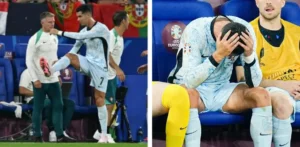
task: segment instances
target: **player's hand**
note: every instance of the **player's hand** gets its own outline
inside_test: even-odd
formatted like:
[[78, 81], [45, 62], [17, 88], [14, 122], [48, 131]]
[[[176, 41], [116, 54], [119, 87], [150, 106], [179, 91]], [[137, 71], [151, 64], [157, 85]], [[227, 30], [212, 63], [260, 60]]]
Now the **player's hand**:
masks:
[[50, 34], [58, 35], [58, 30], [54, 28], [50, 30]]
[[125, 75], [121, 68], [117, 68], [119, 69], [116, 69], [116, 74], [121, 82], [125, 81]]
[[240, 46], [244, 48], [244, 56], [246, 57], [250, 56], [253, 52], [253, 48], [254, 44], [253, 46], [254, 43], [252, 38], [251, 37], [250, 33], [247, 31], [247, 34], [243, 32], [242, 31], [242, 35], [240, 36], [242, 40], [243, 40], [245, 44], [244, 44], [240, 42], [239, 43]]
[[146, 50], [142, 52], [141, 55], [143, 57], [148, 55], [148, 51]]
[[38, 80], [34, 82], [34, 87], [37, 88], [41, 88], [42, 86], [41, 82]]
[[231, 30], [227, 32], [222, 39], [221, 41], [221, 37], [222, 33], [221, 32], [217, 38], [216, 46], [217, 50], [213, 53], [213, 56], [216, 61], [216, 62], [220, 63], [226, 56], [230, 55], [233, 50], [239, 45], [239, 38], [238, 33], [235, 34], [229, 38], [229, 36], [231, 32]]
[[285, 90], [289, 92], [289, 94], [293, 96], [296, 99], [300, 100], [300, 81], [282, 81], [280, 85], [278, 85], [278, 87]]
[[143, 64], [145, 65], [140, 65], [142, 66], [138, 67], [137, 71], [139, 74], [143, 74], [147, 69], [147, 64]]

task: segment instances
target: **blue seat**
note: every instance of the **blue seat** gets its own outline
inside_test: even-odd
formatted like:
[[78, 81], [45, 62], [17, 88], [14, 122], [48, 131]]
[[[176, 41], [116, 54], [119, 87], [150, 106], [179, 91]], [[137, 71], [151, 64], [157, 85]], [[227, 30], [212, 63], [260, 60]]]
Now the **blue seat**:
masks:
[[297, 112], [295, 118], [295, 120], [292, 124], [292, 126], [296, 127], [300, 127], [300, 113]]
[[153, 80], [166, 81], [169, 73], [171, 69], [175, 67], [176, 59], [175, 53], [168, 51], [164, 46], [162, 36], [162, 32], [167, 24], [173, 21], [179, 21], [187, 25], [191, 21], [197, 18], [202, 17], [214, 16], [213, 10], [210, 4], [206, 2], [190, 1], [179, 1], [175, 3], [171, 1], [159, 1], [154, 3], [153, 4], [153, 56]]
[[[220, 13], [224, 15], [230, 15], [239, 17], [249, 22], [253, 20], [257, 17], [259, 16], [259, 11], [256, 5], [254, 0], [230, 0], [232, 1], [228, 1], [222, 5], [220, 9]], [[286, 2], [286, 3], [282, 10], [281, 17], [283, 19], [292, 23], [297, 24], [295, 25], [300, 25], [300, 14], [299, 16], [300, 11], [299, 7], [296, 3], [292, 2]]]
[[4, 43], [0, 43], [0, 47], [1, 45], [0, 50], [0, 58], [3, 58], [5, 54], [6, 49], [5, 48], [5, 44]]
[[60, 58], [64, 56], [66, 54], [72, 49], [73, 45], [71, 44], [59, 44], [58, 47], [58, 51], [57, 52], [58, 58]]
[[[0, 93], [0, 101], [10, 102], [14, 100], [14, 96], [13, 93], [14, 89], [13, 84], [13, 72], [12, 67], [10, 61], [6, 59], [2, 59], [0, 58]], [[5, 111], [13, 111], [15, 110], [15, 106], [14, 108], [3, 106], [0, 108]]]

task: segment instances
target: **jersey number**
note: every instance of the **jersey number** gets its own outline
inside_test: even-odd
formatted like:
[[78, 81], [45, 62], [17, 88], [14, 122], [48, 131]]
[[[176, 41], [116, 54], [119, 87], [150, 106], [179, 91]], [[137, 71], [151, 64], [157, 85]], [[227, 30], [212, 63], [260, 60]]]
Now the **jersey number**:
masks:
[[102, 85], [104, 78], [105, 77], [101, 77], [101, 80], [100, 85]]

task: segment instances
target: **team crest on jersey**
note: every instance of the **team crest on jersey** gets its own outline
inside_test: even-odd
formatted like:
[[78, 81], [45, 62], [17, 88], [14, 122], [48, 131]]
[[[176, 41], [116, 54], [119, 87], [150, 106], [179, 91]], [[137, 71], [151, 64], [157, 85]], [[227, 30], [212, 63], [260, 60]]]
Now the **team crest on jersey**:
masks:
[[140, 4], [132, 4], [134, 5], [129, 5], [125, 6], [125, 10], [128, 14], [129, 16], [129, 20], [130, 24], [134, 26], [134, 27], [141, 28], [147, 26], [147, 5], [142, 5], [144, 4], [138, 5]]
[[189, 54], [191, 51], [191, 45], [189, 43], [185, 43], [184, 45], [183, 52], [185, 54]]

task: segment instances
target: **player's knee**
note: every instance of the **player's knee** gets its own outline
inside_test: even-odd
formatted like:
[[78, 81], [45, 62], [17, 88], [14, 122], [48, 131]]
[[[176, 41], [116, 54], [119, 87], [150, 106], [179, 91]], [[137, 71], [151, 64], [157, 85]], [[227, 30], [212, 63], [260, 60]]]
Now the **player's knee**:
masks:
[[181, 107], [183, 109], [189, 109], [190, 107], [190, 101], [188, 93], [186, 89], [179, 85], [174, 84], [170, 84], [172, 85], [167, 86], [164, 91], [163, 96], [163, 106], [167, 108], [176, 107]]
[[63, 108], [63, 102], [61, 101], [56, 102], [55, 104], [53, 103], [52, 107], [54, 110], [61, 111]]
[[71, 53], [67, 53], [65, 56], [69, 58], [71, 61], [73, 59], [75, 55]]
[[101, 106], [105, 105], [105, 100], [103, 96], [95, 96], [96, 106], [99, 107], [103, 107]]
[[259, 107], [263, 107], [270, 106], [271, 104], [271, 99], [269, 93], [265, 89], [260, 87], [255, 87], [257, 88], [252, 88], [247, 90], [244, 95], [246, 99], [250, 102], [252, 107], [254, 108]]
[[194, 89], [188, 89], [188, 91], [190, 102], [190, 108], [198, 108], [199, 100], [200, 96], [198, 92]]
[[281, 93], [276, 93], [272, 94], [271, 93], [271, 97], [272, 103], [273, 113], [277, 118], [281, 119], [285, 119], [289, 118], [293, 111], [293, 106], [291, 101], [288, 95]]

